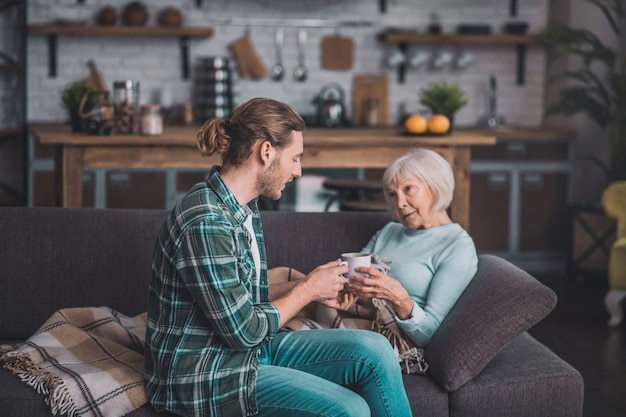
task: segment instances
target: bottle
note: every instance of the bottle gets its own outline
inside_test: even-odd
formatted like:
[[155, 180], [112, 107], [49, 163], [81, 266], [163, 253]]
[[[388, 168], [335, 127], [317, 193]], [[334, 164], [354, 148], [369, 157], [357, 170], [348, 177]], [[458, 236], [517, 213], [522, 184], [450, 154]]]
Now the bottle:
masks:
[[364, 102], [363, 113], [363, 121], [365, 126], [372, 127], [378, 126], [379, 122], [379, 117], [378, 119], [379, 111], [379, 104], [378, 99], [374, 98], [370, 98]]
[[142, 106], [141, 127], [141, 133], [144, 135], [161, 135], [163, 132], [163, 121], [162, 117], [160, 113], [160, 105], [156, 104], [150, 104]]
[[127, 81], [115, 81], [113, 86], [114, 126], [115, 133], [120, 134], [139, 134], [139, 123], [139, 81], [125, 80]]

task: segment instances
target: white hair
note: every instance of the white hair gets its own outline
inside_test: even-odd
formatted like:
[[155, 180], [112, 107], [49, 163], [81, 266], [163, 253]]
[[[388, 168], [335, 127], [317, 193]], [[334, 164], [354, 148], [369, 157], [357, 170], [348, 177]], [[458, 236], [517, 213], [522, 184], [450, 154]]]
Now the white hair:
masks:
[[433, 197], [433, 210], [438, 211], [447, 209], [450, 205], [453, 197], [455, 183], [452, 168], [448, 162], [436, 152], [428, 149], [417, 148], [399, 157], [392, 162], [385, 171], [383, 177], [384, 195], [389, 204], [388, 188], [391, 184], [403, 179], [417, 178], [427, 185], [431, 190]]

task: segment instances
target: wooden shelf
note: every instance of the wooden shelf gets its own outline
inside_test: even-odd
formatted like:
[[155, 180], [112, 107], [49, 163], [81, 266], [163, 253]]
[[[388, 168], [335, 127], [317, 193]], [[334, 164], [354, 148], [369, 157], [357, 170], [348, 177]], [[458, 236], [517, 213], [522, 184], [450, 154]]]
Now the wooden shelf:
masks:
[[10, 6], [14, 4], [18, 4], [24, 2], [24, 0], [0, 0], [0, 9], [6, 7]]
[[438, 34], [418, 33], [410, 31], [399, 31], [389, 30], [381, 34], [379, 38], [382, 42], [391, 43], [424, 44], [473, 44], [496, 45], [510, 45], [529, 44], [534, 43], [533, 38], [529, 35], [494, 34], [490, 35], [451, 34]]
[[[440, 34], [420, 33], [413, 31], [392, 29], [383, 32], [378, 36], [380, 41], [384, 43], [395, 43], [402, 52], [406, 52], [409, 44], [448, 45], [466, 45], [515, 46], [517, 54], [517, 85], [523, 85], [525, 81], [525, 65], [526, 49], [528, 45], [538, 44], [531, 35], [501, 34]], [[404, 82], [406, 70], [406, 64], [403, 64], [398, 67], [398, 80], [400, 83]]]
[[49, 77], [57, 77], [57, 48], [58, 36], [104, 37], [138, 37], [157, 38], [170, 37], [179, 38], [182, 67], [182, 79], [189, 79], [190, 74], [189, 65], [189, 47], [191, 38], [207, 38], [213, 36], [214, 30], [208, 27], [190, 27], [170, 28], [155, 26], [101, 26], [82, 24], [55, 24], [33, 24], [28, 26], [28, 34], [48, 36]]
[[112, 37], [175, 37], [204, 38], [211, 37], [215, 31], [211, 28], [207, 27], [190, 27], [170, 28], [155, 26], [105, 26], [70, 24], [33, 24], [28, 27], [29, 34], [36, 35], [54, 35], [77, 36]]
[[0, 70], [4, 70], [11, 71], [21, 70], [23, 67], [24, 66], [20, 64], [8, 63], [0, 63]]

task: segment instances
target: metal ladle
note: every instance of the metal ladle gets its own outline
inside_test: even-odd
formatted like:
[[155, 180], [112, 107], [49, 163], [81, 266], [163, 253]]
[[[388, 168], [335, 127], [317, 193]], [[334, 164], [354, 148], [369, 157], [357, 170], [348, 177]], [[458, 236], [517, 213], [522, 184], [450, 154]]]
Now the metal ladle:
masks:
[[306, 80], [308, 71], [304, 61], [305, 61], [305, 52], [307, 36], [306, 29], [300, 28], [298, 34], [298, 58], [299, 63], [294, 70], [294, 79], [297, 81], [302, 82]]
[[284, 68], [282, 64], [282, 51], [284, 35], [284, 32], [282, 28], [277, 28], [275, 34], [276, 63], [271, 69], [270, 76], [273, 80], [278, 81], [282, 80], [284, 75]]

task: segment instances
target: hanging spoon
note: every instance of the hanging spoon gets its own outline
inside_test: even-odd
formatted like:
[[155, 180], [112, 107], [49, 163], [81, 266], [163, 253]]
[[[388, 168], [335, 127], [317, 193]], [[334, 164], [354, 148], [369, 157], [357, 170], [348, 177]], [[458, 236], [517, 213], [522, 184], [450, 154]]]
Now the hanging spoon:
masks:
[[282, 51], [284, 35], [284, 32], [282, 28], [277, 28], [275, 34], [276, 63], [271, 69], [270, 76], [273, 80], [278, 81], [282, 80], [284, 75], [284, 68], [282, 64]]
[[306, 29], [300, 28], [298, 34], [298, 59], [299, 63], [294, 70], [294, 77], [296, 81], [302, 82], [306, 80], [308, 71], [304, 61], [305, 61], [305, 52], [307, 37]]

